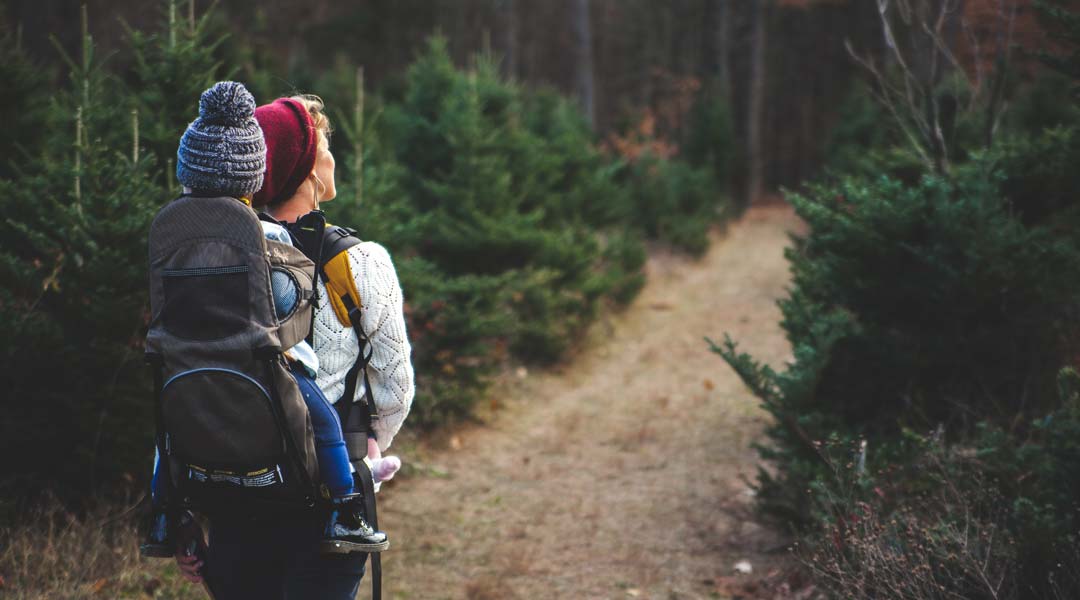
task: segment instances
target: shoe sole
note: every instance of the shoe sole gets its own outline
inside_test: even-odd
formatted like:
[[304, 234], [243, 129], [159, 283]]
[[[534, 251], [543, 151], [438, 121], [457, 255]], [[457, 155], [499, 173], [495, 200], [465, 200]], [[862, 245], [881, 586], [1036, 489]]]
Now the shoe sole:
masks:
[[338, 554], [344, 554], [356, 552], [378, 553], [389, 549], [389, 540], [377, 544], [352, 542], [332, 540], [325, 540], [320, 543], [320, 549], [323, 553]]

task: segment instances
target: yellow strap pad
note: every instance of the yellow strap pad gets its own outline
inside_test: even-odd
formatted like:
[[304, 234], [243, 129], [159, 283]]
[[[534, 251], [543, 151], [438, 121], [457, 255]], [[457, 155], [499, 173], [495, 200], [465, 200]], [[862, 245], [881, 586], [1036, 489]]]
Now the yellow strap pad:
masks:
[[348, 328], [352, 326], [348, 316], [348, 312], [341, 299], [346, 293], [357, 307], [363, 308], [355, 284], [355, 280], [351, 271], [351, 267], [347, 252], [343, 251], [324, 263], [323, 269], [327, 279], [327, 290], [332, 307], [340, 323]]

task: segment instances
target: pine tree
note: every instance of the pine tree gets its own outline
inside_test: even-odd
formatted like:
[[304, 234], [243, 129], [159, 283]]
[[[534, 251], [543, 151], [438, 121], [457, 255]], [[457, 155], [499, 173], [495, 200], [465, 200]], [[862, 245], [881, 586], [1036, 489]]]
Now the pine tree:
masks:
[[507, 277], [513, 326], [508, 329], [508, 343], [519, 355], [546, 360], [557, 357], [594, 311], [594, 303], [605, 290], [598, 289], [590, 271], [601, 255], [598, 240], [582, 226], [576, 210], [566, 215], [546, 203], [554, 197], [551, 181], [540, 178], [552, 172], [539, 167], [553, 154], [551, 145], [522, 126], [518, 116], [524, 112], [518, 88], [499, 79], [496, 63], [483, 55], [468, 72], [458, 73], [437, 40], [430, 52], [411, 68], [411, 86], [401, 111], [387, 116], [399, 129], [398, 161], [412, 165], [404, 185], [422, 213], [416, 230], [421, 242], [421, 254], [448, 274]]
[[1076, 356], [1076, 341], [1080, 335], [1080, 244], [1048, 227], [1024, 225], [1015, 215], [998, 186], [1002, 178], [991, 159], [983, 159], [956, 171], [952, 180], [930, 176], [913, 186], [889, 179], [852, 179], [838, 184], [817, 186], [790, 199], [811, 230], [787, 253], [794, 279], [788, 296], [780, 301], [784, 328], [796, 356], [782, 373], [758, 364], [729, 342], [715, 348], [777, 419], [767, 432], [772, 443], [760, 448], [763, 457], [780, 467], [777, 475], [762, 473], [762, 499], [775, 515], [806, 524], [813, 507], [804, 501], [807, 486], [834, 482], [835, 466], [823, 459], [820, 444], [832, 438], [848, 444], [865, 435], [877, 449], [876, 467], [904, 445], [905, 431], [927, 431], [944, 426], [956, 441], [970, 438], [980, 420], [1020, 426], [1054, 407], [1057, 370]]
[[41, 133], [45, 126], [48, 109], [47, 99], [51, 77], [49, 70], [31, 60], [23, 50], [21, 26], [11, 28], [0, 20], [0, 80], [5, 82], [0, 89], [0, 106], [9, 118], [5, 124], [5, 134], [0, 140], [0, 178], [13, 176], [14, 161], [36, 154], [40, 149]]
[[70, 87], [52, 97], [42, 152], [19, 166], [16, 178], [0, 180], [0, 280], [7, 282], [0, 292], [0, 325], [6, 333], [0, 347], [5, 405], [12, 417], [4, 420], [2, 432], [7, 491], [28, 492], [44, 484], [62, 491], [92, 489], [145, 468], [152, 428], [140, 347], [146, 319], [145, 231], [163, 195], [148, 172], [154, 161], [139, 151], [138, 129], [119, 86], [104, 69], [87, 27], [87, 15], [84, 7], [81, 51], [78, 57], [63, 56], [70, 70]]
[[[1072, 9], [1072, 4], [1062, 0], [1035, 0], [1035, 7], [1050, 33], [1050, 37], [1056, 41], [1063, 50], [1059, 52], [1040, 52], [1039, 57], [1046, 65], [1076, 82], [1080, 81], [1080, 14]], [[1074, 88], [1074, 102], [1080, 96]]]
[[145, 150], [157, 158], [156, 168], [160, 176], [159, 180], [171, 190], [176, 190], [175, 175], [175, 158], [179, 134], [197, 113], [200, 94], [215, 82], [232, 76], [218, 57], [225, 36], [214, 32], [211, 11], [197, 17], [192, 9], [185, 17], [177, 17], [177, 0], [165, 0], [162, 30], [150, 33], [135, 30], [125, 25], [133, 58], [133, 67], [128, 84], [134, 103], [133, 109], [140, 115], [142, 145]]

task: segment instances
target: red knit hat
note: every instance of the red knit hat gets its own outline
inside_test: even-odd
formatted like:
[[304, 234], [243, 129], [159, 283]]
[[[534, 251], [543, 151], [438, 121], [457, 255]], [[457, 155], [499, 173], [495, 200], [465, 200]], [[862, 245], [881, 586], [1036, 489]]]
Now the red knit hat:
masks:
[[287, 98], [280, 98], [272, 103], [257, 107], [253, 113], [264, 134], [266, 146], [266, 171], [262, 187], [252, 198], [253, 206], [262, 206], [287, 200], [292, 197], [314, 168], [318, 144], [318, 137], [310, 114], [302, 104], [295, 100]]

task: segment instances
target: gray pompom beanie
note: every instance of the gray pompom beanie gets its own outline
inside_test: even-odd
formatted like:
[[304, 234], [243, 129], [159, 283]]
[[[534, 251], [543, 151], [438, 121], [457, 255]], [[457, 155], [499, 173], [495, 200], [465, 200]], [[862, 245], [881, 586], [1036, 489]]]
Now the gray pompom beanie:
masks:
[[202, 93], [199, 104], [199, 116], [187, 128], [181, 139], [177, 153], [176, 177], [181, 184], [197, 191], [249, 198], [262, 187], [266, 163], [266, 150], [263, 132], [254, 117], [255, 101], [243, 84], [223, 80]]

